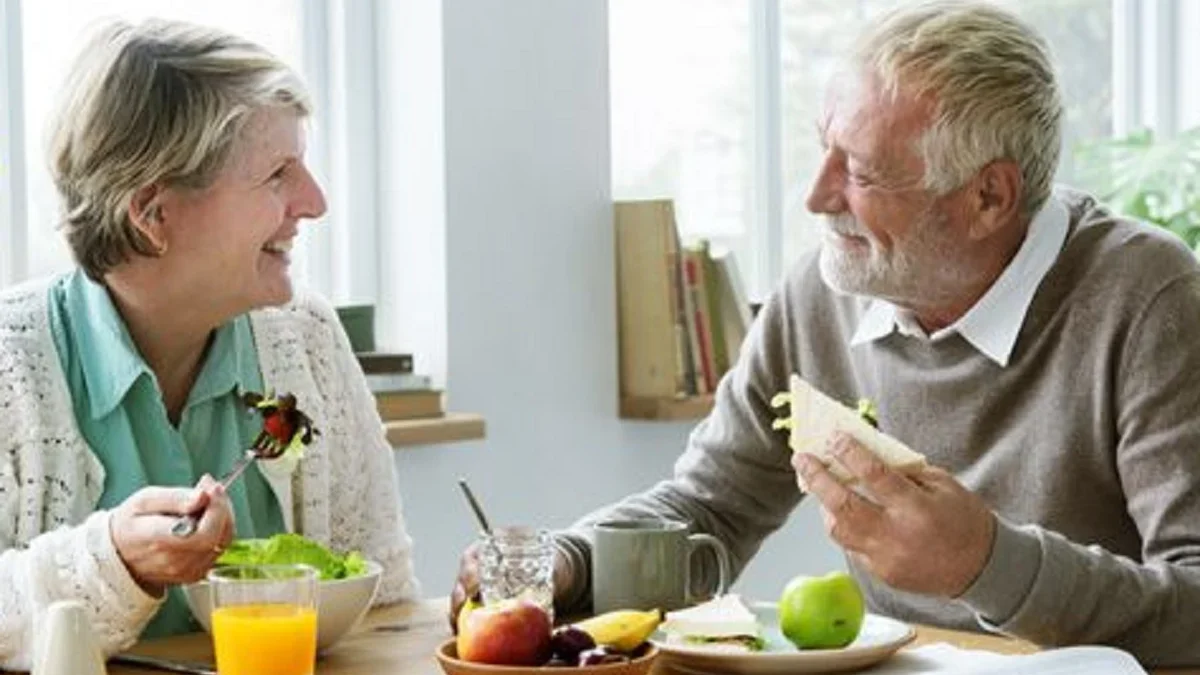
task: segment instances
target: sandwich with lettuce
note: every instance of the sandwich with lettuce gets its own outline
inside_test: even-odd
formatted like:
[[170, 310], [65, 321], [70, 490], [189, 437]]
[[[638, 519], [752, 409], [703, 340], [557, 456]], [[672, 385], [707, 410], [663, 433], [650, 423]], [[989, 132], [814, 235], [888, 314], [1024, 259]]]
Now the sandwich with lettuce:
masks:
[[[789, 392], [777, 394], [771, 401], [772, 407], [789, 407], [789, 415], [774, 421], [774, 428], [788, 430], [791, 451], [809, 454], [820, 460], [835, 477], [844, 483], [852, 482], [852, 477], [841, 465], [830, 460], [825, 445], [832, 434], [839, 431], [847, 433], [892, 469], [904, 473], [917, 473], [926, 466], [925, 457], [909, 448], [902, 442], [878, 430], [877, 411], [870, 401], [860, 400], [856, 411], [825, 395], [796, 374], [792, 374], [789, 381]], [[807, 491], [807, 487], [801, 483], [801, 488]]]
[[756, 617], [745, 605], [737, 594], [727, 594], [687, 609], [667, 613], [664, 621], [658, 628], [666, 637], [666, 645], [692, 647], [724, 652], [753, 652], [763, 650], [764, 643]]

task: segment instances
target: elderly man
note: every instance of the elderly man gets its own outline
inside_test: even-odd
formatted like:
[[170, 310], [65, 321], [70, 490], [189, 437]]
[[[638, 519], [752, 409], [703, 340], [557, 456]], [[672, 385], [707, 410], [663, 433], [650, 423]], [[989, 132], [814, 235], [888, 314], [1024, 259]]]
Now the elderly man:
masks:
[[[714, 412], [695, 429], [671, 479], [587, 517], [559, 537], [558, 602], [564, 609], [584, 606], [590, 593], [588, 523], [615, 517], [678, 518], [725, 541], [739, 570], [800, 501], [799, 477], [820, 502], [830, 535], [842, 548], [874, 611], [925, 624], [997, 630], [1048, 645], [1108, 642], [1156, 665], [1200, 663], [1195, 627], [1200, 611], [1200, 269], [1190, 251], [1173, 237], [1114, 214], [1083, 193], [1051, 188], [1059, 153], [1063, 106], [1046, 45], [1031, 28], [1005, 11], [978, 2], [907, 5], [873, 25], [854, 51], [851, 72], [831, 94], [818, 128], [825, 152], [807, 204], [826, 221], [820, 253], [802, 260], [767, 301], [732, 371], [719, 384]], [[850, 491], [807, 455], [791, 456], [768, 403], [794, 372], [842, 402], [866, 397], [878, 402], [880, 427], [925, 455], [934, 467], [912, 476], [895, 473], [846, 436], [829, 439], [834, 459], [859, 479], [862, 490]], [[470, 555], [465, 557], [457, 597], [472, 584]]]

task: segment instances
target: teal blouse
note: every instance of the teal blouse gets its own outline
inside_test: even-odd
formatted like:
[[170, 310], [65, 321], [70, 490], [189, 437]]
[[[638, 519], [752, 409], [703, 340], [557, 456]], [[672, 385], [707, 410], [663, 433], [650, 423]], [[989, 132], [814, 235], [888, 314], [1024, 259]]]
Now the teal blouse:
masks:
[[[244, 391], [262, 391], [263, 384], [249, 318], [243, 315], [216, 330], [177, 427], [170, 423], [156, 377], [139, 352], [105, 288], [78, 269], [56, 281], [50, 289], [50, 325], [69, 388], [79, 429], [105, 470], [105, 483], [97, 509], [113, 509], [142, 486], [192, 486], [206, 473], [218, 478], [232, 466], [261, 430], [261, 418], [244, 410], [239, 397]], [[233, 507], [237, 538], [265, 537], [286, 530], [279, 502], [261, 473], [253, 466], [227, 491]], [[172, 587], [164, 604], [142, 634], [144, 638], [162, 636], [197, 630], [180, 589]]]

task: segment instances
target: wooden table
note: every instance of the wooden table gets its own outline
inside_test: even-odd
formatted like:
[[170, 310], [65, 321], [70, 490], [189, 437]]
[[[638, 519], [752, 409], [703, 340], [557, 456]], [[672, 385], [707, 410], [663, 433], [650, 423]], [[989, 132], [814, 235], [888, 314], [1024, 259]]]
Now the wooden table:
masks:
[[[446, 620], [446, 598], [373, 610], [355, 633], [343, 639], [330, 653], [319, 660], [315, 675], [443, 675], [434, 655], [435, 649], [451, 635]], [[932, 628], [921, 626], [912, 646], [944, 642], [966, 649], [984, 650], [1004, 654], [1018, 654], [1038, 651], [1034, 644], [1002, 637]], [[212, 663], [211, 641], [205, 633], [141, 642], [131, 651], [135, 653], [177, 659]], [[108, 675], [147, 675], [156, 671], [110, 664]], [[1166, 669], [1151, 671], [1158, 675], [1200, 675], [1200, 669]]]

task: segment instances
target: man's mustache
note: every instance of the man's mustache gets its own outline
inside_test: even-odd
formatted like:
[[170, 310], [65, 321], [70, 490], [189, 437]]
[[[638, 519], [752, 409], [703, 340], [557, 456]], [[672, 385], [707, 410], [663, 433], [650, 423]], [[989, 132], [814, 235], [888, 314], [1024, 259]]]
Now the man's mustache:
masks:
[[866, 236], [864, 230], [853, 215], [847, 213], [843, 214], [827, 214], [823, 216], [826, 227], [838, 234], [845, 236], [862, 237]]

